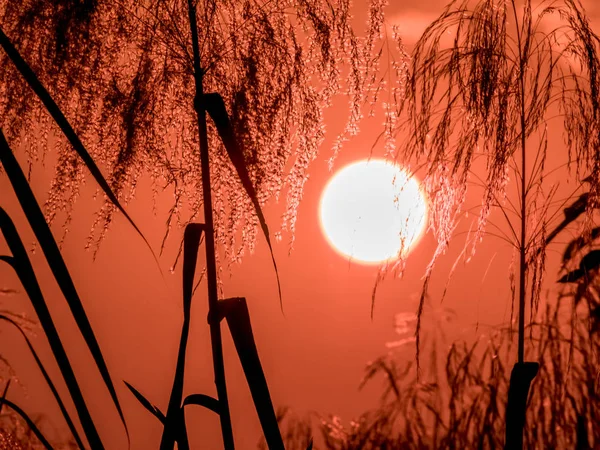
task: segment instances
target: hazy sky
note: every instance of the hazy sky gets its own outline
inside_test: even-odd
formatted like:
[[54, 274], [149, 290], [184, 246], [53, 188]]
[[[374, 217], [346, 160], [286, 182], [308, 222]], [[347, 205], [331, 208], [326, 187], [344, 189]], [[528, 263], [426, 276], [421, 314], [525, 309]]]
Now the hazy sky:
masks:
[[[403, 279], [387, 279], [378, 289], [374, 320], [370, 319], [370, 300], [378, 268], [349, 263], [330, 247], [318, 227], [318, 199], [330, 176], [326, 162], [337, 126], [338, 107], [326, 112], [330, 134], [312, 167], [299, 213], [297, 234], [293, 252], [288, 256], [287, 236], [275, 248], [282, 286], [285, 315], [280, 312], [275, 279], [265, 241], [260, 236], [255, 253], [224, 273], [224, 296], [245, 296], [248, 302], [255, 337], [275, 406], [290, 406], [301, 415], [309, 411], [337, 414], [347, 421], [378, 403], [380, 383], [376, 382], [359, 393], [357, 389], [367, 362], [387, 352], [386, 342], [395, 340], [394, 317], [396, 313], [415, 312], [424, 270], [436, 245], [431, 235], [425, 236], [410, 255]], [[160, 261], [165, 277], [163, 281], [144, 243], [119, 215], [94, 261], [83, 249], [99, 201], [91, 200], [95, 188], [90, 181], [82, 192], [63, 252], [108, 363], [128, 420], [134, 450], [156, 448], [162, 431], [157, 421], [140, 406], [119, 380], [127, 380], [165, 412], [171, 386], [182, 318], [180, 266], [173, 276], [168, 270], [176, 255], [179, 236], [174, 236]], [[457, 321], [451, 325], [454, 335], [473, 336], [474, 323], [479, 322], [478, 336], [485, 334], [486, 326], [508, 322], [510, 315], [510, 297], [507, 268], [511, 261], [511, 249], [497, 240], [486, 239], [470, 265], [459, 264], [442, 307], [456, 311]], [[110, 449], [125, 449], [126, 442], [116, 414], [75, 329], [66, 306], [38, 251], [33, 257], [47, 297], [56, 299], [51, 307], [78, 373], [82, 374], [83, 393], [93, 399], [92, 412]], [[28, 411], [50, 414], [53, 426], [64, 427], [49, 393], [14, 332], [2, 330], [2, 355], [12, 362], [22, 384], [11, 393]], [[245, 380], [228, 332], [224, 327], [224, 348], [230, 404], [237, 447], [242, 450], [254, 448], [260, 435], [260, 427]], [[211, 358], [205, 287], [201, 287], [194, 298], [185, 392], [215, 394]], [[411, 45], [426, 26], [440, 12], [445, 2], [431, 0], [423, 2], [391, 2], [389, 20], [400, 25], [406, 42]], [[157, 217], [148, 208], [149, 183], [145, 180], [138, 189], [137, 198], [127, 209], [156, 250], [161, 244], [165, 215], [172, 199], [167, 194], [161, 198]], [[185, 412], [192, 442], [206, 442], [206, 449], [221, 448], [218, 419], [214, 414], [192, 406]], [[351, 141], [340, 154], [334, 170], [368, 155], [382, 118], [378, 117], [363, 125], [364, 132]], [[436, 307], [450, 268], [462, 247], [456, 243], [439, 263], [433, 276], [432, 303]], [[3, 205], [23, 228], [24, 220], [5, 177], [0, 178]], [[35, 192], [43, 198], [52, 170], [36, 166], [32, 175]], [[33, 314], [22, 293], [12, 297], [2, 297], [0, 307]], [[265, 211], [272, 230], [277, 230], [284, 205], [271, 203]], [[2, 266], [0, 287], [20, 287], [15, 276]], [[48, 362], [49, 349], [41, 337], [34, 340]], [[555, 254], [550, 255], [548, 278], [553, 279], [556, 273]], [[595, 20], [598, 8], [590, 0], [584, 3]], [[49, 362], [52, 376], [61, 386], [59, 371]], [[24, 235], [32, 243], [31, 232]]]

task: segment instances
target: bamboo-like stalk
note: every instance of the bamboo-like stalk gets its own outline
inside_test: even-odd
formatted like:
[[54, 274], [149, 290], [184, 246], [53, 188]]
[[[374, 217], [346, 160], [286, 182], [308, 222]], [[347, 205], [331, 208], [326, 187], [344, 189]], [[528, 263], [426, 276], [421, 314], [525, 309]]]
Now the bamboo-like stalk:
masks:
[[527, 235], [526, 231], [527, 219], [527, 207], [526, 158], [526, 124], [525, 101], [525, 84], [524, 75], [526, 55], [523, 55], [523, 51], [521, 37], [515, 2], [513, 0], [512, 5], [517, 31], [517, 39], [519, 55], [519, 69], [520, 111], [521, 141], [521, 178], [520, 182], [521, 186], [521, 206], [521, 224], [519, 248], [519, 301], [518, 324], [518, 363], [524, 362], [525, 304], [527, 267], [526, 256], [527, 247], [526, 244]]
[[[200, 60], [196, 16], [196, 11], [192, 0], [188, 0], [189, 21], [191, 29], [193, 51], [194, 77], [196, 94], [194, 105], [197, 115], [199, 133], [204, 215], [206, 231], [205, 243], [209, 309], [209, 317], [216, 313], [218, 300], [216, 268], [214, 230], [210, 178], [209, 158], [206, 113], [203, 101], [203, 71], [201, 67]], [[220, 321], [209, 321], [215, 381], [220, 409], [220, 419], [223, 441], [225, 450], [234, 450], [233, 434], [229, 409], [224, 368]]]
[[175, 440], [177, 441], [179, 450], [189, 450], [185, 428], [182, 401], [184, 382], [186, 353], [191, 321], [191, 311], [193, 291], [193, 280], [196, 264], [198, 249], [205, 226], [198, 224], [188, 224], [184, 233], [183, 292], [183, 313], [184, 317], [181, 334], [173, 386], [171, 392], [167, 413], [164, 423], [164, 429], [161, 441], [161, 449], [169, 450], [173, 448]]
[[[525, 76], [528, 42], [523, 42], [521, 33], [526, 33], [526, 40], [530, 39], [531, 34], [529, 29], [531, 24], [524, 19], [520, 29], [515, 0], [511, 1], [515, 22], [519, 62], [519, 96], [521, 164], [520, 185], [520, 227], [519, 254], [519, 288], [517, 354], [517, 362], [511, 374], [505, 421], [505, 430], [506, 434], [505, 449], [523, 449], [523, 428], [525, 423], [526, 405], [526, 400], [529, 388], [529, 383], [526, 390], [523, 389], [525, 363], [524, 358], [526, 282], [528, 269], [527, 264], [527, 202], [528, 196], [526, 152], [526, 143], [527, 139], [525, 101], [526, 90], [525, 83]], [[525, 398], [515, 406], [516, 399], [510, 396], [520, 395]], [[537, 373], [537, 368], [532, 377]]]

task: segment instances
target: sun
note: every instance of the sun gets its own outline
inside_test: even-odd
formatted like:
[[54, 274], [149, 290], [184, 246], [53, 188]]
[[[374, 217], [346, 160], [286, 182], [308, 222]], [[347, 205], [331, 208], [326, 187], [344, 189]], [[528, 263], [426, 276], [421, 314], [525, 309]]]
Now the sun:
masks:
[[351, 260], [366, 264], [379, 263], [407, 255], [417, 242], [422, 234], [426, 224], [427, 204], [417, 180], [400, 167], [382, 159], [360, 160], [339, 170], [329, 181], [322, 194], [319, 210], [321, 228], [330, 244], [340, 253]]

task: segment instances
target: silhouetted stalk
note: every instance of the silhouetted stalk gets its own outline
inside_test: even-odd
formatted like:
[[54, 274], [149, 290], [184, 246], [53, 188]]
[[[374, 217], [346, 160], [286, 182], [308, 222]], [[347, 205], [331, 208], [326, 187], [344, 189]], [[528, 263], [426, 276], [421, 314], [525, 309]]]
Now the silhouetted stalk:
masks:
[[[524, 2], [520, 18], [516, 1], [480, 0], [453, 0], [423, 34], [415, 46], [407, 79], [402, 109], [407, 114], [405, 124], [398, 124], [397, 131], [406, 134], [403, 125], [409, 126], [407, 141], [392, 155], [407, 164], [426, 162], [424, 179], [433, 212], [430, 217], [439, 244], [428, 267], [418, 308], [416, 347], [418, 364], [420, 318], [433, 267], [448, 246], [463, 210], [474, 160], [483, 155], [487, 160], [482, 186], [485, 190], [475, 235], [466, 242], [474, 256], [476, 243], [483, 239], [492, 208], [501, 207], [511, 233], [507, 238], [518, 252], [515, 294], [518, 299], [518, 362], [524, 361], [525, 300], [530, 299], [533, 313], [539, 303], [545, 267], [546, 244], [555, 236], [545, 236], [545, 230], [557, 216], [550, 212], [558, 184], [551, 185], [549, 192], [544, 193], [547, 156], [548, 126], [552, 110], [556, 105], [564, 119], [565, 158], [575, 166], [578, 176], [599, 187], [598, 133], [599, 50], [600, 38], [591, 30], [583, 7], [574, 0], [544, 1], [533, 19], [531, 1]], [[514, 206], [507, 195], [511, 171], [517, 192], [518, 204]], [[548, 31], [541, 25], [550, 14], [561, 20], [561, 25]], [[530, 151], [536, 159], [528, 163], [527, 149], [535, 133], [539, 133], [539, 147]], [[568, 215], [579, 214], [579, 209], [591, 212], [594, 206], [582, 198], [579, 206]], [[591, 198], [597, 198], [597, 186], [588, 193]], [[505, 210], [514, 212], [517, 219], [513, 222]]]
[[[501, 237], [511, 243], [517, 253], [518, 276], [511, 272], [510, 289], [518, 299], [518, 336], [517, 361], [510, 389], [520, 394], [516, 409], [506, 414], [516, 417], [524, 412], [528, 393], [526, 389], [513, 389], [527, 380], [525, 357], [525, 301], [529, 298], [531, 317], [535, 314], [540, 301], [545, 269], [546, 247], [561, 228], [546, 236], [546, 230], [558, 215], [551, 212], [559, 183], [549, 184], [546, 177], [552, 170], [546, 171], [549, 121], [555, 118], [555, 107], [564, 120], [565, 159], [576, 168], [576, 178], [590, 183], [592, 189], [564, 212], [567, 223], [587, 210], [589, 220], [598, 200], [600, 156], [598, 137], [600, 133], [598, 93], [600, 82], [600, 37], [593, 32], [582, 5], [576, 0], [549, 0], [536, 3], [535, 19], [532, 10], [532, 1], [476, 0], [452, 0], [416, 43], [407, 77], [402, 109], [407, 113], [408, 138], [393, 155], [408, 164], [420, 164], [425, 160], [425, 186], [430, 198], [432, 228], [437, 235], [438, 246], [427, 269], [417, 312], [416, 337], [417, 369], [419, 365], [420, 324], [427, 291], [435, 262], [448, 248], [465, 203], [475, 160], [481, 157], [486, 159], [485, 174], [481, 176], [484, 192], [476, 232], [466, 243], [474, 256], [476, 245], [488, 234], [486, 228], [492, 209], [499, 206], [510, 230], [510, 236], [501, 229]], [[511, 448], [519, 448], [523, 431], [522, 421], [513, 421]], [[517, 206], [509, 199], [507, 190], [513, 174]], [[548, 30], [543, 25], [551, 14], [562, 23]], [[405, 135], [406, 130], [399, 124], [397, 130]], [[508, 211], [515, 213], [515, 221], [507, 215]], [[538, 143], [537, 154], [533, 142], [535, 138]]]
[[524, 77], [525, 61], [526, 55], [523, 55], [523, 51], [521, 39], [521, 34], [515, 4], [513, 0], [512, 4], [517, 32], [517, 38], [519, 53], [519, 69], [520, 109], [521, 115], [520, 119], [521, 133], [521, 221], [521, 227], [519, 251], [520, 255], [519, 270], [519, 301], [518, 334], [518, 363], [524, 362], [525, 302], [527, 265], [526, 258], [526, 230], [527, 216], [526, 205], [527, 195], [526, 172], [526, 126], [525, 103], [525, 81]]
[[[193, 71], [195, 86], [194, 108], [196, 112], [199, 136], [204, 215], [204, 222], [209, 309], [209, 318], [217, 316], [218, 301], [213, 217], [211, 192], [207, 126], [203, 87], [203, 70], [200, 63], [199, 44], [197, 29], [196, 12], [192, 0], [188, 0], [189, 21], [191, 30], [193, 53]], [[229, 410], [224, 369], [222, 343], [220, 325], [220, 320], [209, 320], [214, 371], [223, 441], [225, 450], [234, 450], [233, 434]], [[161, 450], [172, 450], [178, 435], [186, 441], [179, 443], [179, 448], [188, 448], [185, 427], [181, 421], [185, 419], [181, 411], [181, 404], [182, 384], [178, 383], [176, 395], [171, 396], [168, 408], [167, 419], [161, 441]], [[184, 305], [184, 320], [180, 342], [176, 374], [183, 373], [191, 315], [189, 305]]]
[[521, 38], [521, 33], [525, 33], [525, 39], [530, 40], [531, 30], [524, 31], [526, 27], [530, 28], [530, 22], [524, 20], [520, 30], [515, 2], [512, 0], [512, 6], [516, 29], [519, 63], [519, 88], [521, 165], [520, 188], [521, 188], [520, 205], [521, 224], [519, 248], [519, 293], [518, 326], [518, 340], [517, 363], [513, 368], [510, 380], [505, 421], [506, 438], [505, 443], [505, 449], [523, 449], [523, 429], [525, 422], [528, 395], [530, 383], [537, 373], [537, 366], [525, 388], [524, 371], [525, 367], [524, 356], [525, 308], [527, 265], [526, 257], [527, 247], [527, 184], [526, 143], [527, 135], [526, 131], [525, 90], [525, 73], [528, 47], [528, 43], [524, 44]]
[[[184, 317], [181, 334], [174, 380], [165, 421], [163, 433], [161, 440], [161, 448], [166, 450], [173, 449], [176, 438], [178, 442], [178, 450], [189, 450], [185, 433], [184, 419], [182, 405], [182, 400], [184, 380], [185, 361], [191, 318], [191, 301], [192, 293], [186, 294], [186, 284], [185, 282], [187, 261], [185, 261], [188, 255], [184, 255], [184, 268], [183, 272], [184, 282], [184, 294], [183, 311]], [[195, 264], [191, 271], [193, 275]], [[198, 234], [198, 242], [200, 239], [200, 234]], [[187, 252], [187, 248], [183, 251]]]
[[[209, 157], [206, 115], [203, 98], [203, 71], [200, 64], [199, 46], [197, 30], [196, 13], [192, 0], [188, 0], [189, 19], [191, 30], [194, 64], [194, 77], [196, 93], [194, 104], [197, 115], [200, 143], [200, 153], [203, 196], [204, 218], [206, 229], [206, 237], [205, 241], [209, 310], [209, 317], [216, 314], [218, 300], [213, 217], [211, 194]], [[233, 435], [228, 402], [224, 367], [220, 324], [219, 320], [209, 321], [211, 333], [211, 341], [215, 381], [220, 409], [220, 419], [224, 448], [228, 450], [234, 450]]]
[[525, 322], [524, 318], [525, 314], [526, 274], [527, 270], [526, 253], [526, 190], [526, 183], [525, 170], [526, 166], [525, 155], [525, 147], [524, 114], [522, 117], [522, 135], [523, 145], [521, 166], [522, 166], [523, 175], [521, 178], [521, 187], [522, 191], [521, 198], [521, 231], [519, 251], [520, 252], [519, 273], [519, 301], [518, 324], [518, 363], [524, 363], [524, 342]]

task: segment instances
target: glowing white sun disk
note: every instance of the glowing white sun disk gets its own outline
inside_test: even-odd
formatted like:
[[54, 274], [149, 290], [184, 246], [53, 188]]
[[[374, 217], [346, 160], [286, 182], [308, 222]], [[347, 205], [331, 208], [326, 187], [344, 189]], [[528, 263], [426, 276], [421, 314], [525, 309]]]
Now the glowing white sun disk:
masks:
[[427, 206], [417, 180], [409, 176], [402, 168], [380, 159], [372, 159], [357, 162], [344, 167], [333, 176], [325, 188], [321, 197], [319, 214], [322, 229], [330, 244], [338, 251], [347, 257], [363, 263], [376, 263], [405, 256], [421, 235], [426, 222]]

